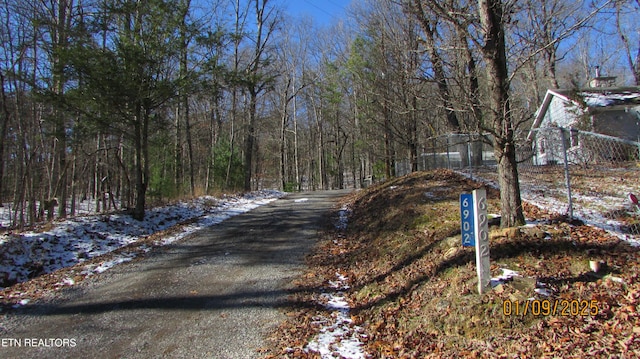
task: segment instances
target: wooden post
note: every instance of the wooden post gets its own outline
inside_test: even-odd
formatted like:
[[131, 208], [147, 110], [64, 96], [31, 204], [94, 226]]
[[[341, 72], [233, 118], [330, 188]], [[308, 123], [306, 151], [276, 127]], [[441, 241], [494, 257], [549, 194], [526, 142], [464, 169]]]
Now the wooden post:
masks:
[[480, 294], [483, 294], [490, 285], [490, 278], [489, 241], [488, 228], [487, 207], [486, 190], [482, 188], [473, 191], [473, 200], [475, 208], [474, 215], [474, 231], [476, 254], [476, 260], [478, 279], [478, 290]]

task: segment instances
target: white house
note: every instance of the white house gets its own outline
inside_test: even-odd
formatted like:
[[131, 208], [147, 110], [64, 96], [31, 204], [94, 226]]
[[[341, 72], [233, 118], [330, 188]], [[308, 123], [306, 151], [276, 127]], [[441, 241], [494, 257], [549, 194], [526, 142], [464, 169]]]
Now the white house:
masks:
[[[585, 157], [586, 146], [580, 143], [579, 131], [586, 131], [598, 134], [601, 139], [621, 139], [617, 141], [632, 145], [640, 140], [640, 87], [615, 87], [609, 88], [596, 87], [579, 90], [564, 90], [552, 89], [548, 90], [540, 107], [537, 111], [528, 139], [533, 141], [534, 153], [533, 164], [548, 164], [559, 163], [563, 161], [563, 148], [567, 149], [570, 162], [578, 162]], [[561, 133], [564, 133], [565, 143], [563, 147]], [[604, 158], [611, 154], [599, 154]], [[593, 145], [588, 150], [593, 154]]]

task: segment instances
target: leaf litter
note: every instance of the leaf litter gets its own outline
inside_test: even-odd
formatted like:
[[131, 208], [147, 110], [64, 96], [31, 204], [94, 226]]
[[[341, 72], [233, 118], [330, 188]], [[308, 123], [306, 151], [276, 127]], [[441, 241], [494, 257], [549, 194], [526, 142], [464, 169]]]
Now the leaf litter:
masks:
[[[320, 354], [322, 358], [343, 358], [362, 359], [366, 358], [362, 348], [361, 337], [366, 337], [363, 328], [354, 324], [349, 314], [351, 308], [343, 292], [349, 289], [348, 278], [339, 271], [335, 273], [336, 279], [328, 281], [328, 288], [334, 291], [321, 293], [321, 303], [326, 309], [326, 313], [315, 316], [312, 325], [319, 325], [319, 333], [305, 348], [305, 352], [315, 352]], [[336, 230], [341, 231], [347, 230], [349, 209], [343, 207], [339, 212], [339, 216], [335, 226]], [[334, 244], [338, 246], [341, 244], [336, 240]]]
[[[351, 322], [364, 330], [359, 336], [365, 358], [575, 358], [579, 357], [640, 358], [640, 316], [638, 312], [640, 297], [640, 249], [601, 229], [570, 221], [562, 215], [528, 203], [523, 204], [528, 224], [522, 227], [501, 229], [494, 226], [490, 228], [490, 249], [493, 290], [483, 295], [478, 295], [474, 251], [461, 246], [458, 195], [486, 185], [448, 170], [415, 173], [348, 195], [341, 204], [350, 209], [347, 228], [340, 230], [328, 225], [317, 248], [308, 258], [309, 269], [297, 281], [291, 296], [296, 304], [287, 312], [288, 318], [272, 337], [266, 358], [300, 358], [351, 357], [345, 354], [325, 356], [320, 352], [308, 349], [326, 326], [317, 322], [326, 311], [323, 295], [339, 275], [348, 278], [348, 288], [341, 289]], [[524, 313], [508, 313], [504, 304], [544, 303], [567, 303], [568, 312], [563, 314]], [[491, 187], [487, 189], [489, 213], [499, 213], [499, 192]], [[597, 313], [579, 313], [578, 309], [581, 303], [595, 303]], [[597, 273], [590, 266], [594, 261], [600, 265]], [[341, 218], [337, 209], [334, 219]]]

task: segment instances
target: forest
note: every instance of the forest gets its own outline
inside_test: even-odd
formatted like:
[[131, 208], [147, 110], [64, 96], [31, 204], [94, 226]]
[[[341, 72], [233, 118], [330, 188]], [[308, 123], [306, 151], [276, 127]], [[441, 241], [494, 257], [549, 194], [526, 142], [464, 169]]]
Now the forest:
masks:
[[594, 68], [616, 77], [620, 86], [640, 86], [640, 33], [637, 28], [640, 0], [595, 0], [570, 2], [562, 0], [352, 0], [343, 19], [335, 19], [328, 25], [315, 24], [311, 18], [296, 18], [288, 14], [283, 0], [0, 0], [0, 107], [0, 203], [11, 210], [11, 227], [25, 227], [50, 219], [76, 215], [81, 203], [90, 203], [96, 212], [127, 211], [141, 221], [149, 205], [175, 199], [215, 193], [271, 188], [287, 191], [357, 188], [394, 177], [398, 163], [407, 162], [412, 172], [418, 170], [418, 159], [430, 139], [447, 133], [489, 134], [498, 165], [503, 226], [522, 222], [515, 147], [525, 139], [536, 109], [548, 88], [582, 89], [594, 75]]

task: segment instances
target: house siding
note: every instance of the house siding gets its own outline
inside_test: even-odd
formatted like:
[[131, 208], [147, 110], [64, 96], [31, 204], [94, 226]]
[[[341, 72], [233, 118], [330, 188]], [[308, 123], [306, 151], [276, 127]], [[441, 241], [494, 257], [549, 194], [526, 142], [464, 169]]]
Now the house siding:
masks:
[[[537, 165], [544, 165], [560, 163], [564, 162], [561, 132], [556, 128], [570, 128], [577, 124], [577, 119], [581, 117], [582, 112], [575, 104], [555, 95], [551, 100], [548, 108], [539, 126], [540, 130], [536, 137], [535, 149], [535, 155], [532, 162]], [[571, 146], [571, 142], [567, 141], [567, 147]]]
[[615, 110], [617, 111], [610, 111], [594, 114], [594, 126], [593, 131], [598, 133], [633, 141], [639, 141], [640, 133], [639, 119], [636, 111]]
[[595, 158], [623, 160], [620, 156], [614, 156], [603, 149], [594, 152], [593, 146], [583, 144], [581, 138], [574, 129], [602, 134], [624, 140], [640, 142], [640, 92], [634, 91], [609, 89], [601, 92], [591, 92], [577, 93], [577, 96], [584, 96], [582, 103], [589, 106], [584, 107], [569, 98], [569, 90], [549, 90], [534, 122], [532, 129], [532, 135], [535, 131], [534, 142], [532, 143], [534, 152], [533, 163], [539, 165], [555, 164], [564, 162], [562, 134], [559, 128], [565, 129], [564, 133], [568, 160], [572, 163], [581, 163], [587, 160]]
[[568, 128], [575, 125], [579, 116], [583, 113], [579, 108], [572, 103], [556, 96], [554, 96], [550, 103], [549, 107], [540, 126], [541, 128], [548, 127], [561, 127]]

